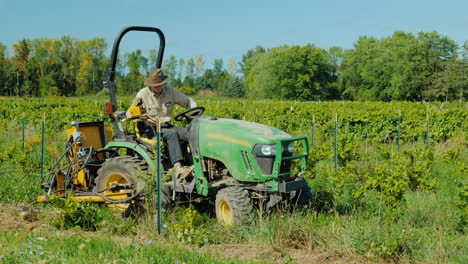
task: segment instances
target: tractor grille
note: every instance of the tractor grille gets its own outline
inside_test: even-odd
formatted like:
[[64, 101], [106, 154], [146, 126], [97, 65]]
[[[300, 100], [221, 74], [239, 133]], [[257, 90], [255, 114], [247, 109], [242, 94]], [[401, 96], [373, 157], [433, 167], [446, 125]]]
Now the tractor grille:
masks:
[[[272, 174], [273, 164], [275, 159], [274, 155], [273, 157], [256, 157], [256, 160], [263, 174], [267, 175], [271, 175]], [[291, 160], [283, 160], [281, 164], [280, 169], [280, 173], [283, 173], [290, 172], [291, 166]]]
[[248, 153], [245, 151], [241, 151], [241, 155], [243, 159], [243, 161], [248, 173], [254, 173], [254, 171], [252, 165], [248, 156]]

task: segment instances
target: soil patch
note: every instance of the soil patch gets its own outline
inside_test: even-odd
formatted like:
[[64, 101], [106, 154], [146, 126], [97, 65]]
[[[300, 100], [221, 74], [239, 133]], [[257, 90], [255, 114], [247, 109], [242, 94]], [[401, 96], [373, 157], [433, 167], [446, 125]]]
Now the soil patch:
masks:
[[273, 246], [249, 244], [222, 244], [218, 245], [211, 245], [194, 250], [214, 256], [224, 258], [238, 259], [244, 261], [266, 261], [270, 263], [302, 263], [306, 264], [313, 263], [345, 263], [349, 264], [358, 263], [362, 263], [359, 261], [355, 261], [354, 259], [341, 257], [336, 256], [324, 249], [304, 249], [282, 248]]
[[39, 216], [41, 212], [40, 210], [29, 205], [21, 204], [0, 204], [2, 210], [0, 210], [0, 223], [2, 223], [0, 226], [0, 232], [10, 231], [15, 230], [20, 230], [29, 231], [35, 229], [41, 228], [43, 223]]

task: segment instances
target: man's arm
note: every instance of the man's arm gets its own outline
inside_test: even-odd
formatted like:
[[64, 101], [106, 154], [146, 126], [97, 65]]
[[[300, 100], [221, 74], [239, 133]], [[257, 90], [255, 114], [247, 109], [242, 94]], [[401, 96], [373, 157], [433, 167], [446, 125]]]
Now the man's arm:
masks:
[[192, 108], [197, 107], [197, 105], [195, 101], [190, 97], [186, 95], [177, 89], [172, 87], [173, 86], [169, 86], [173, 91], [173, 99], [174, 103], [179, 105], [185, 108]]

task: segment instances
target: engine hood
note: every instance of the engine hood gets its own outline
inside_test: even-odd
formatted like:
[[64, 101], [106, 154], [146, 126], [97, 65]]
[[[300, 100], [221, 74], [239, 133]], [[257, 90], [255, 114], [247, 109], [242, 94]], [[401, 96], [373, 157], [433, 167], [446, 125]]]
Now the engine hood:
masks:
[[241, 120], [217, 118], [208, 116], [202, 116], [193, 120], [190, 125], [189, 132], [189, 140], [191, 148], [196, 160], [200, 158], [210, 158], [222, 162], [234, 178], [240, 181], [264, 181], [271, 176], [262, 176], [262, 173], [257, 165], [253, 151], [256, 144], [276, 144], [279, 139], [293, 138], [287, 133], [275, 128], [260, 124]]
[[276, 143], [276, 140], [282, 138], [291, 138], [291, 136], [285, 132], [278, 129], [257, 123], [233, 119], [224, 119], [211, 120], [200, 120], [200, 141], [202, 138], [209, 141], [211, 140], [234, 144], [252, 148], [256, 144], [272, 144]]

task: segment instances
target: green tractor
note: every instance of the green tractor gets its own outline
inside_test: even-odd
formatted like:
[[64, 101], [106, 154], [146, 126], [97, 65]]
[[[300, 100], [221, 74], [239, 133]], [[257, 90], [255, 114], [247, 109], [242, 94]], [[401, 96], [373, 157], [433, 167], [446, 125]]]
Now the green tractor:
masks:
[[[145, 186], [149, 184], [158, 168], [171, 177], [161, 184], [161, 199], [163, 206], [170, 206], [178, 203], [207, 201], [215, 205], [216, 217], [219, 223], [226, 225], [236, 225], [245, 223], [251, 218], [255, 208], [268, 211], [285, 203], [293, 208], [311, 205], [312, 196], [309, 186], [301, 176], [305, 171], [308, 152], [307, 137], [293, 137], [278, 129], [256, 123], [232, 119], [219, 118], [209, 115], [202, 115], [205, 109], [201, 107], [184, 111], [175, 116], [174, 120], [188, 123], [188, 142], [181, 142], [184, 153], [184, 165], [190, 169], [187, 175], [176, 175], [171, 172], [167, 151], [162, 142], [161, 161], [157, 166], [156, 159], [159, 143], [152, 139], [143, 138], [138, 132], [138, 117], [131, 121], [126, 120], [125, 112], [117, 111], [116, 96], [114, 80], [119, 44], [123, 36], [130, 31], [143, 31], [157, 33], [160, 43], [156, 67], [161, 67], [165, 45], [165, 37], [160, 29], [149, 27], [132, 26], [123, 29], [115, 40], [111, 56], [110, 73], [106, 83], [109, 89], [111, 102], [104, 105], [105, 113], [109, 115], [113, 121], [113, 129], [102, 122], [75, 123], [67, 132], [68, 139], [63, 159], [58, 161], [42, 184], [47, 194], [38, 197], [38, 201], [47, 201], [49, 196], [53, 195], [65, 198], [71, 195], [74, 200], [105, 203], [126, 211], [134, 205], [141, 204], [151, 194], [145, 194]], [[125, 122], [132, 122], [135, 128], [133, 133], [123, 128]]]

